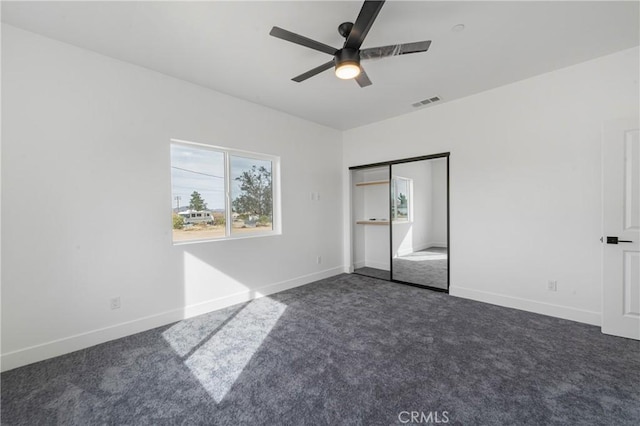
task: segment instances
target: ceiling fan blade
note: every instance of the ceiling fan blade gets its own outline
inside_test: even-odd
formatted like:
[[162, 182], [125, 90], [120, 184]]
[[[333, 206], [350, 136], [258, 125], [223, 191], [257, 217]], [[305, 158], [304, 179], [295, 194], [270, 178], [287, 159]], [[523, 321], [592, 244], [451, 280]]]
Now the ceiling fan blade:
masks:
[[365, 38], [384, 3], [384, 1], [365, 1], [355, 22], [344, 44], [344, 48], [346, 48], [358, 50], [362, 44]]
[[414, 53], [425, 52], [430, 48], [431, 41], [420, 41], [422, 42], [417, 42], [401, 44], [376, 47], [360, 50], [360, 57], [361, 60], [382, 58], [387, 57]]
[[316, 50], [332, 55], [336, 53], [337, 49], [334, 48], [325, 44], [294, 33], [283, 29], [276, 26], [274, 26], [269, 34], [272, 36], [297, 44]]
[[362, 66], [359, 68], [361, 69], [360, 73], [355, 79], [359, 86], [362, 88], [366, 87], [371, 85], [372, 83], [368, 77], [363, 67]]
[[333, 67], [335, 62], [332, 60], [328, 62], [308, 71], [291, 79], [297, 82], [301, 82], [320, 73]]

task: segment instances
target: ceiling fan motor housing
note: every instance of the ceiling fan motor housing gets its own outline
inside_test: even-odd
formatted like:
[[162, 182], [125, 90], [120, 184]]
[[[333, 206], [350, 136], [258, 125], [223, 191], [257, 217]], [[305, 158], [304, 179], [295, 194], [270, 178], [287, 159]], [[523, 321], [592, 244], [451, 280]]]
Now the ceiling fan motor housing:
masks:
[[337, 51], [334, 57], [334, 60], [336, 68], [343, 65], [350, 64], [357, 65], [359, 68], [360, 64], [360, 60], [359, 51], [355, 49], [344, 48]]

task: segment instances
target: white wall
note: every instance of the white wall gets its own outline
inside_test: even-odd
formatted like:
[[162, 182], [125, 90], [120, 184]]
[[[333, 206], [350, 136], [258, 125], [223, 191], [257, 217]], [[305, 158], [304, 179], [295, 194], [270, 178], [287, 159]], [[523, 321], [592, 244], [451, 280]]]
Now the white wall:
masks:
[[[2, 30], [2, 265], [2, 368], [6, 369], [163, 324], [263, 294], [298, 285], [343, 271], [342, 234], [341, 132], [215, 92], [135, 66], [3, 25]], [[169, 142], [171, 137], [281, 156], [282, 186], [282, 236], [172, 246]], [[123, 308], [111, 311], [108, 299], [120, 295]], [[311, 192], [320, 192], [320, 200], [311, 201]], [[316, 264], [316, 256], [322, 256], [322, 264]], [[36, 210], [42, 214], [23, 214]]]
[[[344, 132], [344, 167], [450, 151], [451, 217], [451, 294], [596, 324], [600, 323], [601, 251], [600, 134], [603, 121], [638, 115], [638, 49], [635, 48], [458, 100], [425, 108], [414, 113]], [[554, 293], [547, 290], [547, 280], [558, 280], [558, 291]]]
[[431, 164], [432, 186], [431, 211], [430, 238], [429, 245], [436, 247], [447, 247], [447, 162], [446, 158], [430, 160]]

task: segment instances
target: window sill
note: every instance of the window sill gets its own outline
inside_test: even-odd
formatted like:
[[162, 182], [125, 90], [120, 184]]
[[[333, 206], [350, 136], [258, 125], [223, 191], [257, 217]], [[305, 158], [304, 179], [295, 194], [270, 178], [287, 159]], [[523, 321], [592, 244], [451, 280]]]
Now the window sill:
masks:
[[238, 240], [242, 240], [259, 238], [279, 236], [283, 234], [281, 231], [270, 231], [257, 234], [249, 235], [240, 235], [217, 238], [196, 239], [192, 240], [180, 241], [172, 241], [173, 246], [180, 246], [185, 245], [206, 243], [213, 242], [218, 242]]

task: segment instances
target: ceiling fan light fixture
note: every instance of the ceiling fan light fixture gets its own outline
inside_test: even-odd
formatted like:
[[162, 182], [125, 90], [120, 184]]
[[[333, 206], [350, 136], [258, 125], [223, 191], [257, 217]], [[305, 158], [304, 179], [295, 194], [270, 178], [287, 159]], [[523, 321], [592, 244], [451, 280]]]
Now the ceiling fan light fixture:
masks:
[[360, 74], [361, 70], [358, 64], [349, 62], [351, 63], [343, 63], [337, 66], [336, 65], [335, 73], [338, 78], [343, 79], [351, 79], [356, 77]]
[[358, 76], [361, 71], [359, 53], [357, 50], [344, 48], [335, 53], [335, 73], [338, 78], [343, 79], [352, 79]]

